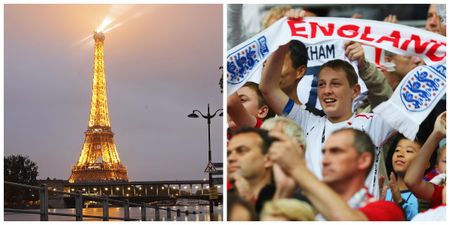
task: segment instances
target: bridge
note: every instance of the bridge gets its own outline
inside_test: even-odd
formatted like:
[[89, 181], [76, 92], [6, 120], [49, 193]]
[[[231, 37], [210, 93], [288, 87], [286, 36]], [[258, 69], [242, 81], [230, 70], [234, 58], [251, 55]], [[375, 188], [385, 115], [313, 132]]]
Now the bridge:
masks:
[[[54, 191], [62, 191], [68, 193], [79, 193], [90, 196], [107, 196], [112, 199], [123, 200], [128, 200], [131, 202], [146, 202], [150, 203], [153, 202], [172, 201], [172, 203], [176, 200], [181, 198], [185, 199], [208, 200], [211, 198], [208, 180], [186, 180], [164, 181], [142, 181], [120, 182], [97, 182], [75, 183], [70, 183], [65, 180], [48, 180], [42, 180], [38, 183], [46, 184], [49, 190]], [[60, 207], [66, 207], [73, 204], [73, 198], [50, 194], [49, 199], [51, 203]], [[217, 189], [217, 196], [213, 196], [221, 203], [223, 190], [222, 183], [222, 178], [214, 178], [213, 183]]]

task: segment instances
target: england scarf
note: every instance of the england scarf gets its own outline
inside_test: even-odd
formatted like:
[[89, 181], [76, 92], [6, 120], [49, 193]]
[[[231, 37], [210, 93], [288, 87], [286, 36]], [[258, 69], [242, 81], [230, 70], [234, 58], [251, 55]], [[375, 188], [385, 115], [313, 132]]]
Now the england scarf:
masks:
[[421, 123], [429, 114], [446, 92], [446, 64], [437, 64], [435, 65], [430, 65], [420, 66], [411, 71], [406, 75], [398, 86], [389, 100], [380, 104], [380, 105], [373, 109], [374, 112], [380, 115], [393, 127], [408, 138], [412, 140], [414, 139]]
[[294, 39], [299, 40], [306, 44], [315, 44], [329, 40], [344, 40], [360, 42], [390, 51], [397, 54], [411, 56], [419, 56], [429, 65], [445, 62], [446, 52], [446, 42], [444, 36], [423, 30], [402, 25], [369, 20], [325, 17], [308, 17], [301, 20], [288, 20], [286, 17], [281, 19], [265, 30], [244, 42], [227, 51], [227, 90], [229, 95], [233, 93], [245, 83], [257, 71], [261, 69], [263, 63], [271, 53], [275, 51], [279, 46], [285, 44]]

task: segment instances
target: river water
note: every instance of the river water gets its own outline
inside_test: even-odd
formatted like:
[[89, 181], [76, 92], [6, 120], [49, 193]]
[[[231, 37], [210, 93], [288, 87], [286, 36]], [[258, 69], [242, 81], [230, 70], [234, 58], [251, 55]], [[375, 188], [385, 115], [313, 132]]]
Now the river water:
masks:
[[[178, 218], [176, 212], [172, 211], [170, 217], [167, 217], [167, 213], [166, 210], [160, 210], [160, 221], [210, 221], [209, 209], [209, 205], [203, 205], [199, 206], [168, 206], [174, 210], [181, 209], [181, 214]], [[4, 212], [4, 221], [39, 221], [40, 217], [38, 214], [28, 214]], [[83, 208], [83, 215], [88, 215], [103, 216], [103, 208]], [[123, 208], [111, 207], [109, 210], [109, 217], [123, 217], [124, 213]], [[130, 207], [130, 219], [141, 219], [141, 209], [138, 207]], [[76, 217], [57, 216], [49, 215], [49, 221], [74, 221]], [[215, 220], [223, 221], [223, 213], [222, 204], [217, 207], [214, 207]], [[155, 208], [146, 208], [147, 221], [155, 221]], [[49, 209], [49, 212], [53, 212], [75, 214], [75, 209], [71, 208], [66, 209]], [[100, 219], [83, 217], [83, 220], [91, 221]], [[188, 215], [184, 213], [186, 210], [190, 211]], [[33, 212], [38, 210], [29, 210]], [[167, 207], [159, 207], [163, 209]], [[191, 213], [195, 210], [195, 214]]]

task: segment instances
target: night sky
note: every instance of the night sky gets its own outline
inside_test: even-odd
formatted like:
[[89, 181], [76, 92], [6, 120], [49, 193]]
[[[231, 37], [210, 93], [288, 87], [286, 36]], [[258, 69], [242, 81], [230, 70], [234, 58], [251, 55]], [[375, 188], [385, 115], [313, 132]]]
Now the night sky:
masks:
[[[207, 163], [207, 122], [204, 118], [192, 119], [186, 116], [196, 108], [206, 114], [207, 103], [211, 104], [212, 111], [222, 107], [222, 95], [219, 88], [220, 66], [222, 62], [222, 5], [151, 5], [129, 6], [94, 5], [4, 5], [4, 155], [21, 154], [29, 156], [39, 167], [39, 178], [69, 179], [72, 165], [78, 160], [88, 124], [93, 72], [93, 40], [79, 41], [90, 35], [108, 14], [118, 16], [111, 26], [124, 22], [105, 34], [105, 65], [109, 110], [112, 130], [115, 134], [115, 141], [121, 161], [127, 168], [130, 181], [202, 179], [208, 176], [203, 172]], [[216, 116], [211, 123], [211, 140], [213, 161], [222, 163], [222, 129], [223, 117]]]

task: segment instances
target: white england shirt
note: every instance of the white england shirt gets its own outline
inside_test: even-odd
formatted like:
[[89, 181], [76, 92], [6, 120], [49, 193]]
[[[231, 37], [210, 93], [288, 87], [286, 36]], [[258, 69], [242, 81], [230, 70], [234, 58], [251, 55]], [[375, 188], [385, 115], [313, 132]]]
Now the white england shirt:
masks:
[[308, 168], [312, 171], [314, 175], [320, 179], [322, 179], [322, 149], [325, 141], [333, 131], [344, 128], [352, 128], [360, 130], [364, 132], [370, 136], [376, 148], [373, 166], [366, 180], [365, 184], [371, 194], [378, 199], [379, 195], [378, 178], [378, 168], [381, 155], [381, 147], [385, 140], [389, 138], [395, 131], [394, 129], [379, 116], [371, 113], [355, 114], [350, 118], [348, 120], [337, 123], [331, 123], [326, 116], [323, 117], [317, 116], [307, 111], [303, 105], [293, 104], [291, 109], [285, 109], [284, 115], [297, 122], [303, 129], [306, 136], [307, 146], [305, 154]]

